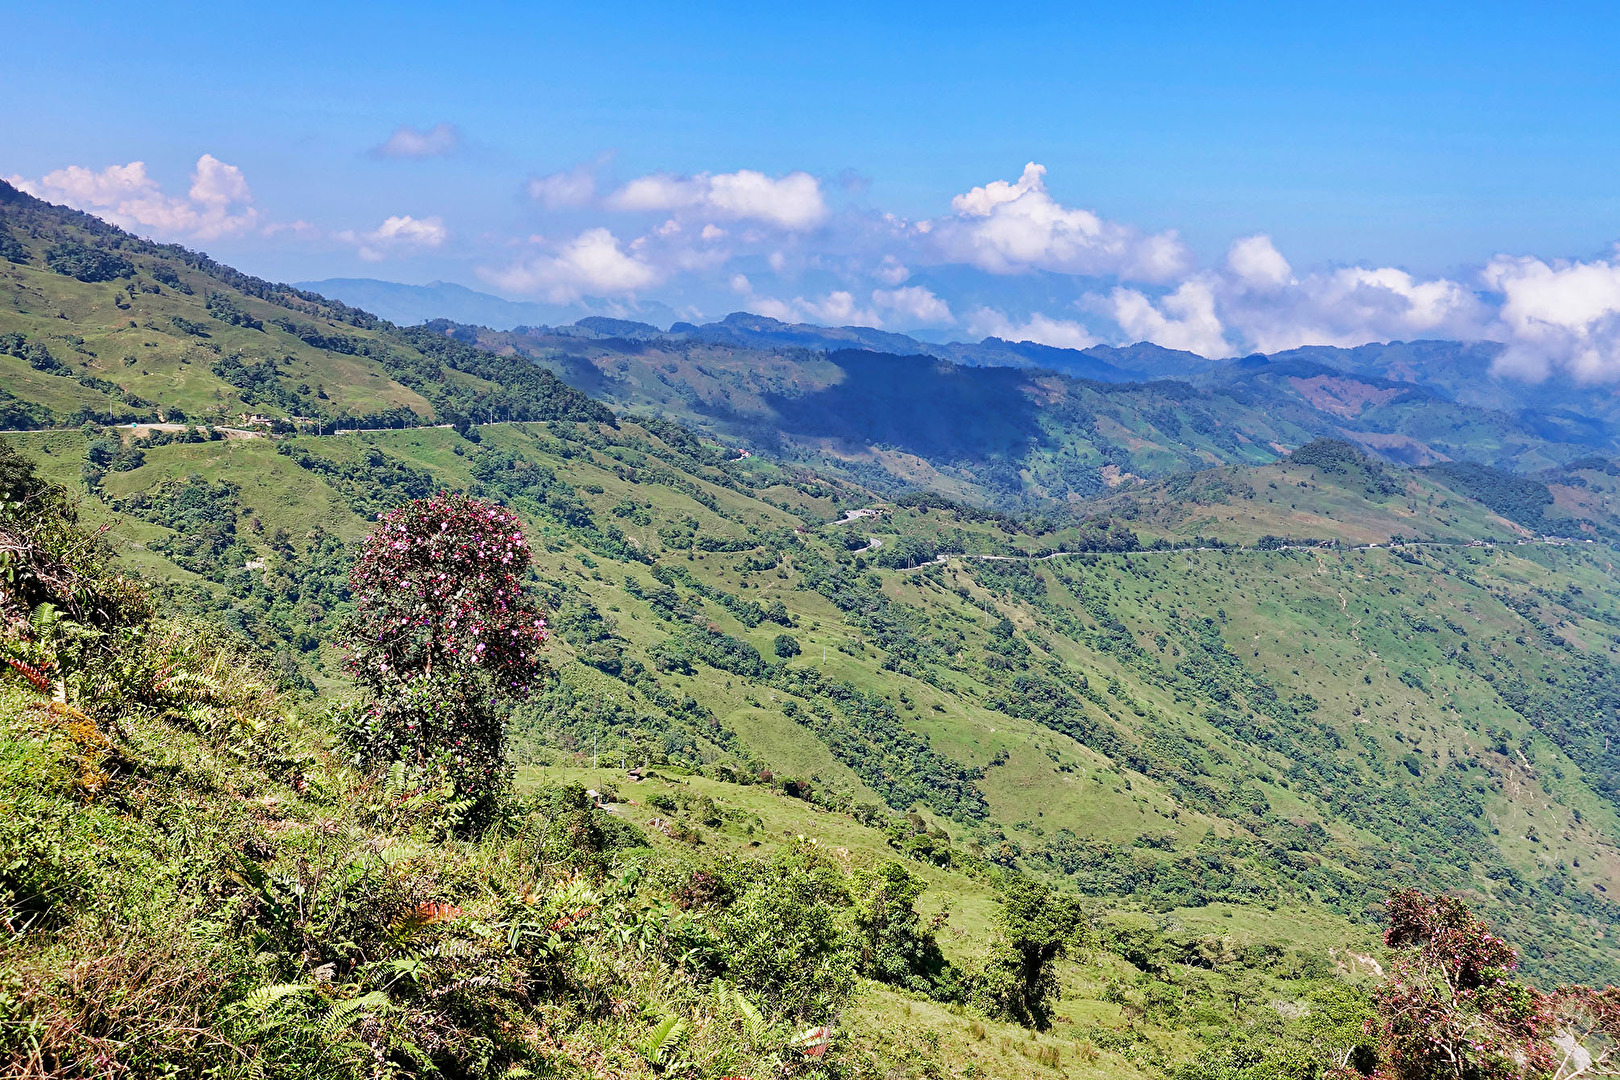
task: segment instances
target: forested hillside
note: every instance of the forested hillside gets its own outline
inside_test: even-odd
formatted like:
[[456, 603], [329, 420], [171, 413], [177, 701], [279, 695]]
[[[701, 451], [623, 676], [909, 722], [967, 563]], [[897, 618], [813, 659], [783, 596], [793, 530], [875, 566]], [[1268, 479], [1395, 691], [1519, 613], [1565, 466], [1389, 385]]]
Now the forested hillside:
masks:
[[[41, 550], [109, 597], [135, 589], [151, 608], [99, 619], [85, 591], [8, 592], [5, 693], [6, 893], [17, 977], [0, 1000], [63, 1041], [123, 1030], [160, 991], [105, 956], [88, 962], [113, 993], [61, 975], [104, 917], [144, 942], [189, 940], [174, 921], [205, 913], [214, 938], [163, 954], [152, 979], [210, 973], [163, 1037], [200, 1062], [214, 1051], [184, 1042], [202, 1014], [234, 1008], [228, 1039], [278, 1047], [265, 1076], [378, 1053], [405, 1072], [490, 1076], [523, 1061], [615, 1075], [820, 1067], [800, 1052], [772, 1058], [802, 1028], [836, 1018], [835, 1067], [852, 1076], [943, 1061], [990, 1076], [1257, 1067], [1357, 1045], [1384, 898], [1400, 886], [1460, 894], [1520, 948], [1537, 985], [1614, 979], [1620, 869], [1620, 598], [1612, 578], [1614, 461], [1541, 448], [1558, 465], [1534, 475], [1442, 460], [1415, 470], [1373, 456], [1267, 399], [1167, 382], [1107, 388], [1059, 376], [858, 353], [775, 355], [586, 342], [556, 364], [618, 411], [521, 356], [489, 353], [455, 327], [402, 328], [5, 191], [0, 335], [7, 410], [8, 552]], [[530, 692], [501, 707], [520, 799], [477, 840], [458, 794], [367, 767], [342, 640], [356, 613], [355, 551], [379, 517], [445, 491], [512, 510], [550, 637]], [[785, 904], [798, 952], [759, 957], [745, 947]], [[705, 432], [654, 415], [653, 384], [712, 421]], [[1024, 945], [1046, 958], [1015, 980], [999, 964]], [[107, 834], [132, 853], [105, 866], [92, 853]], [[1410, 428], [1432, 404], [1389, 399]], [[124, 1003], [75, 1027], [84, 1001]], [[734, 445], [735, 423], [781, 440]], [[594, 808], [586, 786], [623, 802], [613, 815]]]
[[[1385, 367], [1397, 380], [1331, 355], [1342, 367], [1291, 354], [1220, 364], [1147, 346], [1129, 350], [1075, 352], [1031, 345], [981, 344], [964, 367], [950, 349], [902, 354], [879, 332], [855, 335], [844, 346], [831, 332], [800, 348], [791, 336], [742, 333], [753, 320], [739, 316], [720, 324], [662, 333], [645, 325], [590, 318], [573, 327], [497, 331], [436, 321], [430, 328], [511, 356], [533, 358], [574, 386], [635, 413], [673, 419], [726, 440], [892, 492], [921, 486], [1031, 514], [1049, 499], [1089, 498], [1143, 480], [1225, 464], [1266, 464], [1317, 436], [1347, 440], [1384, 459], [1418, 466], [1463, 459], [1515, 471], [1533, 471], [1620, 449], [1620, 433], [1598, 407], [1587, 413], [1509, 408], [1505, 391], [1489, 398], [1463, 393], [1457, 378], [1427, 383], [1409, 368]], [[1481, 367], [1473, 384], [1493, 384]]]

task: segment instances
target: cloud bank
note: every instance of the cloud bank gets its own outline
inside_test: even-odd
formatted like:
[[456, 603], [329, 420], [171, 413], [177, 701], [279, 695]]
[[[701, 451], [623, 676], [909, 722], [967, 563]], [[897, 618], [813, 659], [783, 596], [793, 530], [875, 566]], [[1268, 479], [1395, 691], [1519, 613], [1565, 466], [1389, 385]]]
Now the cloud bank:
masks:
[[681, 212], [734, 220], [751, 221], [791, 231], [810, 230], [825, 221], [828, 212], [819, 181], [805, 172], [793, 172], [775, 179], [761, 172], [746, 169], [731, 173], [712, 175], [707, 173], [686, 177], [663, 174], [653, 174], [635, 178], [607, 197], [607, 208], [622, 211]]
[[[167, 193], [141, 160], [96, 169], [76, 164], [12, 184], [39, 197], [76, 206], [144, 235], [177, 241], [254, 240], [288, 233], [314, 250], [345, 251], [362, 262], [459, 256], [483, 280], [504, 293], [566, 303], [594, 297], [624, 304], [667, 298], [692, 318], [717, 317], [738, 306], [780, 319], [1031, 341], [1072, 348], [1146, 341], [1215, 358], [1323, 345], [1434, 338], [1501, 342], [1498, 373], [1527, 381], [1563, 376], [1585, 383], [1620, 383], [1620, 247], [1605, 256], [1574, 260], [1504, 253], [1475, 269], [1426, 278], [1396, 266], [1343, 265], [1297, 269], [1266, 233], [1237, 237], [1213, 265], [1200, 266], [1174, 230], [1146, 231], [1058, 197], [1044, 166], [1031, 160], [1014, 178], [992, 178], [943, 201], [937, 216], [910, 219], [864, 204], [871, 186], [862, 178], [820, 178], [804, 171], [654, 172], [614, 180], [610, 154], [522, 182], [532, 228], [453, 232], [454, 204], [439, 213], [389, 213], [344, 227], [273, 221], [260, 211], [243, 170], [206, 153], [197, 158], [184, 194]], [[424, 130], [402, 126], [374, 151], [382, 157], [422, 158], [452, 153], [462, 144], [458, 130], [444, 122]]]
[[412, 254], [442, 246], [450, 235], [441, 218], [435, 216], [418, 219], [406, 214], [388, 217], [377, 229], [361, 233], [346, 231], [338, 234], [339, 238], [356, 246], [359, 257], [367, 262], [378, 262], [393, 256]]

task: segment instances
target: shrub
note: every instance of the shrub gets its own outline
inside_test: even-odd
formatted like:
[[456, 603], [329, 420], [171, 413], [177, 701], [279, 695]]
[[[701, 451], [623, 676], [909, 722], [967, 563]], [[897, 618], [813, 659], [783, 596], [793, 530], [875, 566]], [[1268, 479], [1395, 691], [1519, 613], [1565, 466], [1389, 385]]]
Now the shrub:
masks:
[[371, 693], [370, 701], [342, 716], [341, 729], [359, 764], [370, 768], [399, 761], [447, 779], [461, 798], [472, 799], [486, 810], [506, 782], [504, 721], [493, 712], [499, 697], [526, 698], [532, 680], [545, 669], [539, 650], [547, 636], [545, 621], [525, 593], [522, 578], [531, 557], [515, 515], [500, 506], [463, 496], [443, 494], [413, 501], [385, 515], [365, 542], [350, 577], [356, 610], [340, 630], [352, 675]]
[[31, 465], [0, 439], [0, 658], [24, 664], [53, 681], [90, 682], [142, 632], [153, 612], [146, 591], [115, 568], [115, 552], [102, 538], [103, 529], [92, 533], [79, 527], [77, 507], [64, 490], [38, 477]]
[[773, 644], [773, 650], [778, 658], [787, 659], [801, 654], [802, 649], [797, 639], [787, 634], [780, 634], [775, 637]]
[[959, 974], [943, 956], [934, 934], [945, 918], [943, 912], [928, 928], [924, 928], [914, 906], [927, 884], [899, 863], [891, 861], [856, 875], [854, 928], [859, 950], [859, 971], [864, 976], [903, 987], [945, 1001], [958, 1001], [963, 993]]
[[995, 938], [973, 995], [985, 1012], [1041, 1031], [1049, 1027], [1060, 989], [1054, 962], [1079, 940], [1087, 924], [1079, 898], [1057, 894], [1048, 885], [1013, 876], [1003, 885], [1000, 898], [1003, 907], [996, 917]]
[[855, 988], [855, 959], [847, 920], [848, 880], [842, 871], [810, 842], [783, 849], [772, 862], [732, 864], [721, 875], [735, 900], [712, 920], [719, 963], [737, 987], [771, 1012], [814, 1023], [830, 1017], [849, 999]]

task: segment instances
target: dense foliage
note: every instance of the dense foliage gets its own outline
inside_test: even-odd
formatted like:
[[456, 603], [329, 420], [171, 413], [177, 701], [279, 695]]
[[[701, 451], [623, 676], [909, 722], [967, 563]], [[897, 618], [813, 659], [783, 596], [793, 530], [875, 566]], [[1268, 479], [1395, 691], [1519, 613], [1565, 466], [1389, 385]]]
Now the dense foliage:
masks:
[[544, 665], [539, 650], [547, 638], [544, 618], [524, 593], [523, 577], [531, 557], [517, 517], [504, 508], [463, 496], [444, 494], [411, 502], [382, 516], [363, 546], [350, 575], [355, 610], [341, 630], [350, 672], [373, 697], [350, 715], [346, 732], [362, 766], [385, 766], [398, 762], [445, 776], [461, 798], [488, 802], [501, 794], [506, 773], [504, 721], [492, 708], [497, 698], [524, 698]]

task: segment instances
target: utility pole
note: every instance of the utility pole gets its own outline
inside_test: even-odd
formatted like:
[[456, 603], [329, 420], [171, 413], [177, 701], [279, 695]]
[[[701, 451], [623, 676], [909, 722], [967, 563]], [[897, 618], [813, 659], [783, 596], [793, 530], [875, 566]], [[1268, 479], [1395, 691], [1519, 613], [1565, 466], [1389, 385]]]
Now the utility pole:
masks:
[[598, 735], [593, 732], [593, 769], [598, 768], [598, 749], [597, 745], [598, 741]]

